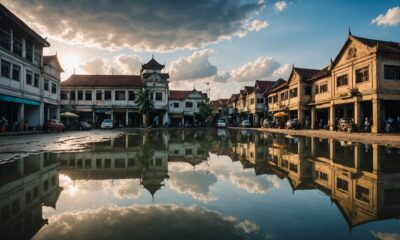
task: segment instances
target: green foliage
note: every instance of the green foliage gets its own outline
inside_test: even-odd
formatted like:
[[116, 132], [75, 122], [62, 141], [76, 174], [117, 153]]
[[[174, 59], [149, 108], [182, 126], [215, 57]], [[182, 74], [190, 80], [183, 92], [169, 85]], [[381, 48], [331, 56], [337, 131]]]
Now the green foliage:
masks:
[[148, 117], [150, 112], [154, 107], [154, 103], [151, 97], [151, 93], [149, 89], [145, 88], [138, 93], [138, 98], [136, 101], [136, 102], [139, 106], [139, 112], [143, 117], [143, 122], [144, 126], [147, 126], [148, 124]]

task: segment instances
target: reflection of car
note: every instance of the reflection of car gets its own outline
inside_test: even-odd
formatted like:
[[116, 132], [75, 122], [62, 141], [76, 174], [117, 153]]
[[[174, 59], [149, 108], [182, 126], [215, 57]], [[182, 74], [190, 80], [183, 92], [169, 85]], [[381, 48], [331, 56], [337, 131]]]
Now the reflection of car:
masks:
[[298, 119], [296, 118], [292, 118], [294, 119], [291, 119], [287, 121], [285, 126], [286, 126], [287, 129], [296, 129], [300, 128], [300, 124]]
[[92, 127], [90, 124], [84, 121], [79, 121], [78, 124], [78, 129], [81, 130], [90, 130]]
[[101, 124], [101, 129], [105, 129], [109, 128], [109, 129], [113, 128], [113, 123], [111, 119], [104, 119]]
[[55, 131], [58, 132], [64, 131], [65, 127], [63, 123], [56, 119], [51, 119], [47, 121], [45, 127], [46, 131], [49, 132]]
[[270, 120], [266, 119], [264, 119], [262, 124], [262, 128], [270, 128], [272, 126], [272, 122]]
[[348, 118], [342, 118], [339, 120], [339, 124], [338, 129], [341, 131], [349, 132], [350, 133], [355, 130], [355, 125], [352, 119]]
[[240, 125], [242, 126], [240, 127], [250, 127], [251, 125], [249, 120], [243, 120]]
[[217, 127], [220, 128], [225, 128], [226, 126], [225, 120], [221, 119], [218, 119], [217, 122]]

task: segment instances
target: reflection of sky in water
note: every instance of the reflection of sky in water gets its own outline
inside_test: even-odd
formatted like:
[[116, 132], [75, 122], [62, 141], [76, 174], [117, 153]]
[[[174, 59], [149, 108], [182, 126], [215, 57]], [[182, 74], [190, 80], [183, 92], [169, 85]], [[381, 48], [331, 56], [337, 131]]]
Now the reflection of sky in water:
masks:
[[[73, 180], [60, 167], [59, 184], [63, 189], [58, 199], [55, 210], [49, 207], [43, 207], [43, 218], [49, 218], [49, 225], [44, 226], [36, 235], [37, 239], [56, 238], [113, 238], [118, 239], [124, 236], [134, 236], [138, 238], [158, 238], [168, 236], [172, 238], [186, 238], [193, 235], [199, 239], [209, 238], [224, 239], [244, 238], [263, 239], [399, 239], [400, 226], [398, 220], [391, 219], [387, 220], [367, 222], [352, 229], [347, 221], [333, 198], [314, 186], [295, 190], [287, 175], [269, 173], [256, 175], [255, 165], [244, 167], [248, 162], [238, 161], [224, 154], [210, 153], [208, 159], [196, 165], [183, 161], [169, 161], [168, 166], [168, 178], [164, 179], [164, 185], [155, 194], [153, 199], [149, 191], [143, 187], [139, 174], [134, 175], [136, 179], [90, 180], [90, 174], [83, 180]], [[283, 154], [300, 154], [312, 153], [297, 146], [310, 146], [310, 140], [301, 138], [278, 138], [272, 142], [263, 142], [263, 135], [257, 140], [251, 131], [236, 137], [240, 140], [237, 146], [251, 147], [254, 141], [260, 146], [274, 146], [278, 149], [285, 145]], [[333, 157], [336, 164], [354, 165], [347, 157], [357, 153], [364, 159], [360, 164], [360, 168], [369, 171], [376, 166], [363, 163], [365, 159], [369, 159], [372, 154], [362, 155], [377, 150], [376, 146], [362, 144], [355, 150], [353, 143], [346, 144], [334, 143], [330, 144], [339, 152]], [[317, 150], [315, 154], [322, 161], [331, 154], [325, 150], [329, 141], [315, 140]], [[382, 148], [379, 152], [383, 158], [388, 158], [398, 151], [396, 149], [388, 150]], [[227, 134], [218, 133], [214, 138], [222, 138], [226, 141]], [[354, 217], [366, 208], [360, 208], [351, 213]], [[354, 201], [349, 209], [357, 209]], [[395, 166], [382, 163], [382, 172], [385, 166]], [[361, 177], [353, 173], [354, 178]], [[239, 155], [244, 154], [237, 149]], [[267, 152], [263, 148], [261, 153]]]

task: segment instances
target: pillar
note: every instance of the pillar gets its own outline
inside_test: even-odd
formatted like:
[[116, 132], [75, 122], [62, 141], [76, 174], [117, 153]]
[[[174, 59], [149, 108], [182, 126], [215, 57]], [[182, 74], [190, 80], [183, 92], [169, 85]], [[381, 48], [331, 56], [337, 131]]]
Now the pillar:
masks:
[[92, 127], [96, 127], [96, 117], [95, 110], [96, 109], [92, 108]]
[[47, 113], [46, 116], [47, 114], [47, 119], [44, 120], [47, 120], [52, 119], [51, 112], [50, 111], [50, 107], [47, 107], [46, 109]]
[[304, 125], [304, 113], [303, 109], [299, 107], [298, 112], [298, 119], [300, 124], [303, 125]]
[[354, 121], [356, 125], [357, 128], [360, 128], [361, 126], [362, 119], [361, 118], [361, 106], [360, 101], [356, 101], [354, 104]]
[[315, 137], [311, 137], [311, 156], [314, 157], [315, 157], [316, 151], [316, 141], [317, 141]]
[[373, 99], [372, 102], [372, 123], [371, 132], [373, 133], [379, 133], [382, 127], [382, 123], [383, 117], [382, 119], [381, 105], [381, 101], [376, 99]]
[[329, 142], [330, 150], [330, 155], [329, 157], [332, 162], [334, 161], [335, 155], [335, 140], [331, 139], [329, 139], [328, 142]]
[[44, 105], [43, 101], [40, 105], [39, 110], [39, 117], [38, 115], [39, 119], [39, 127], [42, 127], [44, 124]]
[[25, 105], [23, 104], [19, 104], [18, 107], [18, 117], [17, 115], [19, 125], [22, 126], [23, 126], [25, 119]]
[[334, 130], [335, 116], [335, 110], [334, 105], [331, 105], [330, 108], [329, 123], [329, 130], [333, 131]]
[[56, 117], [59, 121], [60, 119], [60, 105], [57, 105], [56, 108]]
[[163, 121], [163, 126], [165, 126], [169, 125], [169, 116], [168, 111], [165, 111], [163, 115], [163, 119], [162, 123]]
[[255, 127], [258, 127], [259, 125], [259, 116], [256, 112], [255, 114], [254, 117], [254, 123]]
[[127, 109], [126, 108], [125, 117], [125, 126], [128, 126], [129, 124], [129, 114]]
[[372, 144], [373, 156], [373, 173], [376, 174], [380, 173], [380, 166], [379, 161], [380, 153], [381, 149], [378, 144]]
[[311, 126], [310, 124], [311, 129], [315, 129], [316, 115], [316, 111], [315, 107], [312, 107], [311, 110], [311, 124], [310, 122]]

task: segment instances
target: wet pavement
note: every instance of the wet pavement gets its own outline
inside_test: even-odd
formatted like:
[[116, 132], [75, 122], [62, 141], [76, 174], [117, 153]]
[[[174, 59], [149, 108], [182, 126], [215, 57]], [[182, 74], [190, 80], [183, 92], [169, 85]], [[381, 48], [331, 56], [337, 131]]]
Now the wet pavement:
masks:
[[[311, 137], [296, 137], [280, 134], [244, 130], [188, 129], [184, 130], [169, 130], [131, 131], [115, 138], [110, 135], [118, 132], [105, 132], [104, 139], [111, 136], [110, 140], [84, 144], [78, 151], [67, 148], [79, 142], [77, 137], [62, 137], [65, 151], [44, 151], [0, 164], [0, 239], [32, 238], [37, 239], [257, 239], [399, 239], [400, 232], [400, 149], [378, 145]], [[51, 136], [45, 136], [39, 142], [50, 141]], [[28, 145], [35, 149], [37, 143]], [[93, 130], [93, 139], [97, 136]]]

